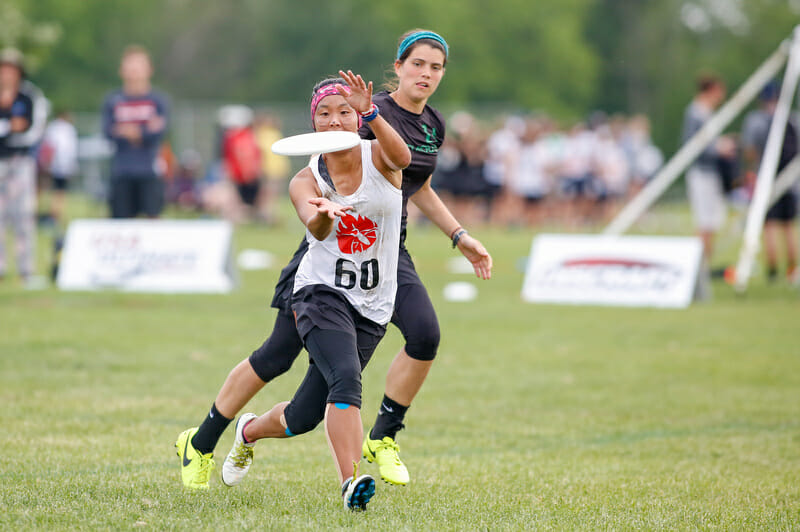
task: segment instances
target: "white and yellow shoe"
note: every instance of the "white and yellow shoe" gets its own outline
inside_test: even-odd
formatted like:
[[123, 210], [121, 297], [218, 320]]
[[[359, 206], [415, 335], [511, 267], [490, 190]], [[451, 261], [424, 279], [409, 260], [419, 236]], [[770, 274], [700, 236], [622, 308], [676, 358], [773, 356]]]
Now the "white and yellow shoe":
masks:
[[235, 430], [235, 438], [234, 443], [223, 464], [221, 474], [223, 483], [228, 486], [232, 487], [238, 485], [243, 480], [252, 464], [254, 455], [253, 448], [256, 442], [250, 443], [245, 443], [243, 431], [247, 423], [257, 418], [257, 414], [247, 413], [241, 416], [237, 422]]

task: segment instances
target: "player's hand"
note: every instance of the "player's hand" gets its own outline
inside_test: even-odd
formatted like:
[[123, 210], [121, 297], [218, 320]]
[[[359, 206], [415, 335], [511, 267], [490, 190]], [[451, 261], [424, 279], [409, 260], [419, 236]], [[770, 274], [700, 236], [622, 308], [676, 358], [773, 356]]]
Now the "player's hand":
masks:
[[468, 234], [464, 234], [459, 238], [457, 246], [461, 252], [470, 262], [474, 269], [476, 276], [482, 279], [487, 280], [491, 278], [491, 272], [493, 264], [492, 258], [484, 246], [479, 241]]
[[352, 206], [343, 206], [337, 203], [331, 201], [326, 198], [319, 197], [309, 199], [308, 202], [316, 207], [318, 215], [324, 215], [333, 221], [337, 216], [340, 217], [345, 215], [347, 211], [352, 209]]
[[350, 89], [349, 95], [344, 88], [339, 88], [339, 94], [342, 95], [351, 107], [361, 114], [369, 112], [372, 105], [373, 82], [366, 83], [360, 75], [353, 73], [350, 69], [346, 73], [340, 70], [339, 74], [347, 83]]

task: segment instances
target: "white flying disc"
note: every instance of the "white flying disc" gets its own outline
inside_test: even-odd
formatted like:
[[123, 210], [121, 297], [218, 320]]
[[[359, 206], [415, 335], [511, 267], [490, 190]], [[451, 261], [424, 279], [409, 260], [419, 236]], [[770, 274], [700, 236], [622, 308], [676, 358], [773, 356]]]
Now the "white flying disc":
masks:
[[283, 138], [273, 143], [271, 149], [275, 154], [289, 156], [306, 156], [321, 153], [329, 153], [348, 149], [358, 145], [361, 139], [356, 133], [344, 131], [325, 131], [297, 135]]

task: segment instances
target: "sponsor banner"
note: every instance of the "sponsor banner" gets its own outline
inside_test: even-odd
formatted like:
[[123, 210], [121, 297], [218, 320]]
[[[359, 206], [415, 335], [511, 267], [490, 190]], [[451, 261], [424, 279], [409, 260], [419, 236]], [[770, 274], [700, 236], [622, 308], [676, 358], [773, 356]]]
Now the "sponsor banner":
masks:
[[225, 221], [176, 220], [77, 220], [70, 223], [66, 235], [58, 271], [57, 286], [64, 290], [92, 290], [111, 289], [123, 291], [181, 293], [223, 293], [231, 291], [235, 285], [235, 274], [231, 258], [232, 225]]
[[615, 236], [595, 235], [540, 235], [534, 239], [522, 291], [522, 298], [529, 302], [682, 308], [690, 305], [697, 285], [702, 253], [702, 244], [698, 238], [688, 237]]

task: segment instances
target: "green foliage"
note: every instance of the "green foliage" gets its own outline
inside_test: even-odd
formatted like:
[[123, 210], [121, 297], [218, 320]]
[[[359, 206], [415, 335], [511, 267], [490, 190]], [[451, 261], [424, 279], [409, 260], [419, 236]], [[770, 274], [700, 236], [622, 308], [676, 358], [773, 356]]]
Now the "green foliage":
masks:
[[[380, 84], [391, 67], [399, 34], [418, 26], [441, 32], [452, 46], [446, 77], [433, 102], [444, 107], [539, 110], [568, 121], [584, 117], [593, 109], [624, 113], [645, 112], [652, 118], [655, 138], [668, 152], [677, 147], [683, 110], [693, 94], [693, 80], [700, 71], [716, 71], [735, 89], [787, 37], [798, 20], [797, 2], [786, 0], [754, 0], [722, 2], [710, 0], [557, 0], [500, 0], [490, 3], [480, 0], [402, 0], [390, 2], [303, 0], [232, 0], [218, 3], [206, 0], [6, 0], [0, 6], [0, 41], [16, 43], [32, 55], [34, 78], [57, 104], [83, 111], [96, 111], [104, 93], [118, 85], [117, 66], [121, 49], [133, 41], [152, 49], [157, 68], [156, 83], [177, 100], [235, 100], [254, 103], [304, 102], [313, 83], [341, 68], [352, 68]], [[689, 11], [706, 22], [690, 29]]]

